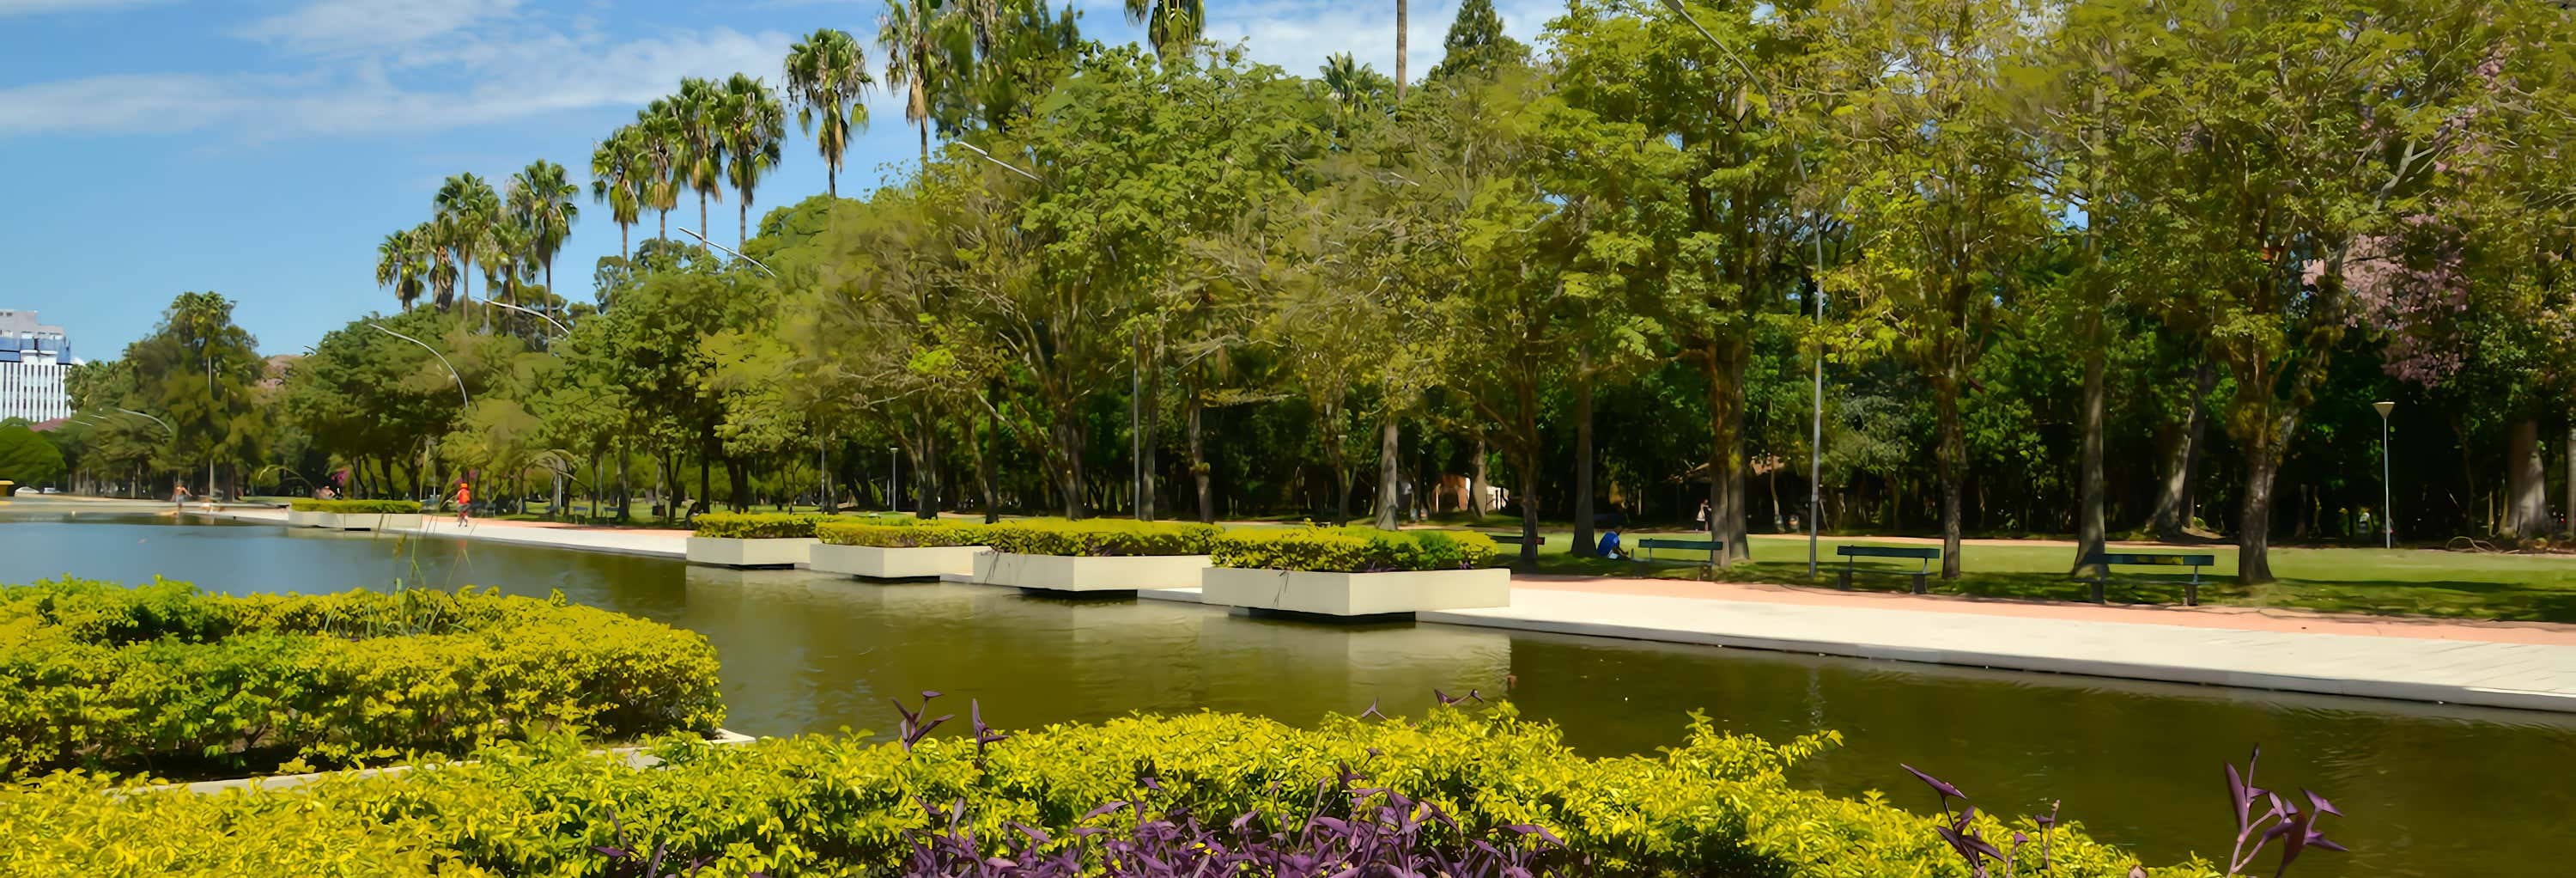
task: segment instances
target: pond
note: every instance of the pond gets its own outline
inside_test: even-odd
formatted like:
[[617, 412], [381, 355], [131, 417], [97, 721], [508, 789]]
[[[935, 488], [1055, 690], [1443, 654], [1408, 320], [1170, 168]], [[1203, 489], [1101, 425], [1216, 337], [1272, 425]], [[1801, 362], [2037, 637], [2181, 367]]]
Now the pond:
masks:
[[257, 524], [180, 522], [153, 515], [45, 512], [0, 510], [0, 583], [71, 575], [134, 582], [159, 574], [223, 592], [325, 592], [357, 587], [486, 585], [533, 597], [560, 590], [568, 599], [700, 631], [720, 650], [730, 729], [760, 735], [894, 728], [893, 699], [930, 687], [982, 701], [987, 719], [1006, 727], [1202, 709], [1249, 712], [1298, 724], [1379, 704], [1389, 714], [1429, 710], [1432, 690], [1505, 692], [1526, 716], [1559, 723], [1573, 746], [1594, 754], [1645, 752], [1679, 740], [1690, 711], [1705, 711], [1721, 728], [1778, 739], [1832, 728], [1846, 745], [1800, 768], [1794, 780], [1840, 796], [1881, 790], [1902, 807], [1930, 812], [1934, 798], [1897, 767], [1907, 762], [1958, 784], [1995, 812], [2045, 811], [2052, 800], [2093, 833], [2166, 863], [2199, 851], [2222, 856], [2233, 835], [2219, 765], [2262, 745], [2261, 784], [2315, 788], [2350, 815], [2327, 828], [2354, 852], [2304, 857], [2294, 874], [2314, 876], [2562, 875], [2576, 806], [2576, 717], [1843, 659], [1434, 625], [1345, 627], [1241, 617], [1214, 608], [1155, 601], [1057, 601], [975, 586], [870, 584], [799, 571], [727, 571], [650, 558], [463, 541], [298, 531]]

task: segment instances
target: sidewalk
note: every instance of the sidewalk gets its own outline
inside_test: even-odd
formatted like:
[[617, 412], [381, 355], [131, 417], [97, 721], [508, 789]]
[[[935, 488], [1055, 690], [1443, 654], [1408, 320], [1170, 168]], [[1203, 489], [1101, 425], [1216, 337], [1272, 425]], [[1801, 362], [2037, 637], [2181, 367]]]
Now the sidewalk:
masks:
[[[1673, 580], [1524, 575], [1514, 577], [1510, 607], [1420, 613], [1420, 622], [2033, 671], [2568, 712], [2576, 712], [2576, 626], [2342, 615], [2235, 607], [2116, 607]], [[425, 535], [675, 558], [685, 557], [686, 531], [607, 529], [533, 522], [479, 521], [459, 530], [451, 518], [432, 517], [419, 532]], [[283, 511], [243, 510], [219, 513], [222, 517], [283, 524]], [[1168, 589], [1139, 594], [1142, 598], [1196, 602], [1197, 589]]]

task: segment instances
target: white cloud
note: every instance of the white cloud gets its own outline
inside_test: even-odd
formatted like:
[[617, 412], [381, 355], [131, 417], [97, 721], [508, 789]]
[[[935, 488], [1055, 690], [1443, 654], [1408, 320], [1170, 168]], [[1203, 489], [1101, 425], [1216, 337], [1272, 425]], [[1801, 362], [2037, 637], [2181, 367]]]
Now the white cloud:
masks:
[[240, 110], [242, 82], [192, 74], [157, 74], [153, 75], [112, 75], [11, 87], [0, 90], [0, 135], [91, 132], [157, 133], [199, 128]]
[[166, 0], [0, 0], [0, 18], [23, 15], [87, 11], [104, 11], [162, 2]]
[[509, 15], [519, 6], [518, 0], [439, 0], [425, 3], [418, 0], [313, 0], [298, 9], [251, 23], [235, 32], [241, 37], [276, 43], [299, 52], [322, 53], [405, 47], [459, 30], [486, 19]]
[[675, 89], [680, 78], [745, 72], [772, 79], [793, 38], [775, 31], [749, 34], [725, 28], [673, 31], [614, 41], [594, 32], [486, 22], [486, 28], [442, 31], [434, 42], [450, 44], [432, 51], [416, 43], [322, 60], [308, 73], [292, 77], [188, 74], [106, 75], [0, 89], [0, 136], [57, 133], [162, 133], [231, 126], [252, 140], [311, 135], [348, 136], [454, 128], [591, 108], [637, 105]]

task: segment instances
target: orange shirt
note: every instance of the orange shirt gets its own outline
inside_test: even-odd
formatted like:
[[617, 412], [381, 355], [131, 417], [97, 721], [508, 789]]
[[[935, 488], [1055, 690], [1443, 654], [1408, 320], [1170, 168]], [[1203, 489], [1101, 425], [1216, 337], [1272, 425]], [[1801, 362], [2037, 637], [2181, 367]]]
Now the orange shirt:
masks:
[[470, 504], [471, 498], [471, 491], [470, 486], [461, 486], [456, 495], [456, 502], [461, 505]]

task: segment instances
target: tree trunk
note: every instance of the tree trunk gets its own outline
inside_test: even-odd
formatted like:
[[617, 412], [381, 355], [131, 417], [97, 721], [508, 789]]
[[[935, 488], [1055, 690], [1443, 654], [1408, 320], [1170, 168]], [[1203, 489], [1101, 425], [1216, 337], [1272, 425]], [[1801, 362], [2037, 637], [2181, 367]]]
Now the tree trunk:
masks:
[[924, 520], [937, 518], [942, 507], [937, 428], [934, 417], [926, 414], [922, 417], [919, 451], [915, 459], [915, 471], [918, 495], [916, 499], [916, 517]]
[[752, 504], [747, 462], [737, 457], [727, 457], [724, 462], [730, 482], [729, 507], [736, 511], [747, 511]]
[[1082, 439], [1079, 426], [1070, 423], [1073, 413], [1059, 411], [1054, 429], [1056, 435], [1058, 460], [1056, 485], [1064, 516], [1069, 519], [1081, 519], [1085, 511], [1082, 501], [1083, 475], [1081, 463]]
[[1711, 539], [1721, 543], [1714, 561], [1722, 567], [1749, 559], [1744, 443], [1745, 404], [1742, 377], [1751, 350], [1744, 345], [1710, 341], [1700, 358], [1708, 388], [1711, 445], [1708, 457], [1709, 484], [1707, 533]]
[[[1159, 382], [1143, 382], [1140, 377], [1139, 399], [1135, 427], [1137, 434], [1135, 439], [1138, 457], [1136, 509], [1140, 520], [1153, 521], [1159, 519], [1155, 502], [1157, 496], [1158, 452], [1154, 426], [1158, 420], [1159, 404]], [[1146, 349], [1147, 360], [1140, 360], [1140, 364], [1152, 365], [1157, 363]]]
[[632, 495], [629, 474], [631, 450], [621, 438], [617, 453], [617, 493], [616, 520], [622, 524], [631, 522], [631, 507]]
[[1489, 492], [1488, 457], [1485, 440], [1480, 436], [1474, 441], [1467, 502], [1471, 520], [1481, 523], [1487, 512], [1486, 499]]
[[1205, 458], [1203, 436], [1203, 404], [1197, 382], [1193, 381], [1188, 390], [1186, 421], [1188, 450], [1199, 521], [1213, 524], [1215, 516], [1212, 500], [1210, 467]]
[[2267, 584], [2275, 580], [2268, 563], [2268, 544], [2271, 508], [2273, 503], [2273, 478], [2279, 457], [2269, 438], [2246, 442], [2246, 477], [2239, 524], [2239, 581], [2247, 585]]
[[2072, 572], [2082, 576], [2088, 569], [2083, 560], [2104, 549], [2107, 539], [2105, 512], [2107, 482], [2104, 467], [2105, 374], [2107, 357], [2100, 342], [2099, 312], [2095, 311], [2086, 319], [2088, 339], [2085, 349], [2085, 374], [2081, 408], [2080, 495], [2076, 526], [2078, 546]]
[[2565, 528], [2563, 532], [2567, 540], [2576, 541], [2576, 413], [2571, 413], [2564, 448], [2567, 466], [2565, 473], [2566, 478]]
[[1945, 376], [1935, 386], [1939, 434], [1938, 468], [1943, 487], [1943, 538], [1942, 579], [1955, 581], [1961, 573], [1962, 511], [1966, 453], [1963, 428], [1960, 422], [1959, 407], [1960, 388], [1955, 379]]
[[1588, 378], [1578, 371], [1575, 377], [1575, 448], [1574, 452], [1572, 545], [1568, 549], [1570, 554], [1580, 557], [1593, 556], [1599, 547], [1594, 536], [1593, 441], [1593, 388]]
[[2204, 359], [2198, 367], [2184, 421], [2167, 456], [2161, 486], [2149, 520], [2149, 528], [2159, 540], [2174, 541], [2182, 539], [2195, 513], [2192, 488], [2207, 426], [2205, 397], [2214, 388], [2217, 376], [2212, 364]]
[[747, 215], [750, 204], [747, 196], [738, 201], [738, 237], [737, 252], [741, 252], [747, 245]]
[[2505, 514], [2508, 532], [2518, 539], [2531, 539], [2546, 536], [2551, 526], [2547, 499], [2546, 466], [2539, 440], [2540, 426], [2537, 417], [2524, 417], [2512, 423], [2509, 428], [2505, 461], [2507, 473]]
[[984, 522], [988, 524], [999, 522], [999, 518], [993, 443], [999, 440], [1000, 428], [997, 410], [987, 407], [986, 431], [973, 438], [972, 446], [975, 453], [974, 465], [976, 469]]
[[1392, 415], [1385, 415], [1381, 427], [1377, 493], [1374, 526], [1381, 530], [1395, 530], [1401, 525], [1398, 513], [1400, 469], [1398, 460], [1400, 437], [1399, 419]]
[[1396, 43], [1395, 77], [1396, 96], [1400, 103], [1407, 95], [1407, 58], [1409, 39], [1409, 13], [1407, 0], [1396, 0]]
[[1539, 477], [1536, 453], [1534, 449], [1529, 452], [1515, 456], [1515, 469], [1518, 474], [1518, 483], [1515, 492], [1521, 511], [1521, 528], [1522, 544], [1519, 551], [1518, 566], [1526, 570], [1535, 566], [1539, 549], [1539, 493], [1536, 489]]

